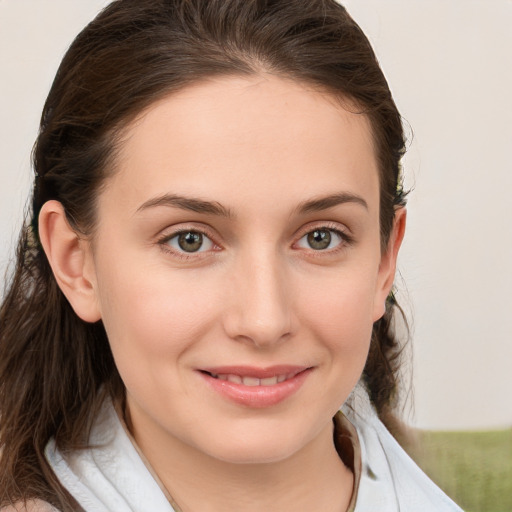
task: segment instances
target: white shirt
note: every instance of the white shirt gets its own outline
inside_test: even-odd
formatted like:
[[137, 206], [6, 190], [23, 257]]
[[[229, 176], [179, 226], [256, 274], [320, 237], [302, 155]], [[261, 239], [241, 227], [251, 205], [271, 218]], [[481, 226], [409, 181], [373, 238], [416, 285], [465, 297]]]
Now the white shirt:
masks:
[[[90, 442], [91, 448], [63, 454], [57, 449], [52, 438], [48, 444], [45, 453], [50, 465], [62, 484], [87, 512], [179, 512], [177, 506], [173, 507], [169, 498], [141, 456], [127, 433], [111, 403], [106, 403], [91, 432]], [[359, 441], [361, 469], [354, 512], [463, 512], [415, 464], [386, 429], [370, 404], [366, 392], [358, 387], [342, 409], [343, 413], [355, 429]]]

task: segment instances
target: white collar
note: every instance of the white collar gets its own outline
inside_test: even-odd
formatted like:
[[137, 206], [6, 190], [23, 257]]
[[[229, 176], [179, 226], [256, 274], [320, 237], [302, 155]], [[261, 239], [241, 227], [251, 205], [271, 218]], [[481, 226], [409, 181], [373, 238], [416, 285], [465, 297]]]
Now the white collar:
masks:
[[61, 482], [86, 512], [140, 512], [149, 510], [153, 512], [175, 512], [128, 437], [111, 402], [107, 401], [104, 405], [99, 416], [94, 423], [89, 440], [89, 448], [62, 454], [52, 438], [46, 447], [45, 455], [53, 470]]
[[362, 467], [356, 503], [354, 512], [425, 512], [464, 512], [429, 479], [397, 442], [382, 423], [370, 401], [367, 391], [359, 384], [342, 408], [343, 413], [356, 429], [360, 446]]
[[[142, 459], [126, 432], [111, 402], [107, 400], [93, 426], [89, 442], [90, 448], [62, 454], [52, 438], [44, 451], [48, 462], [61, 482], [86, 512], [178, 512], [171, 505], [164, 492]], [[370, 403], [366, 391], [358, 385], [342, 409], [344, 414], [356, 429], [360, 447], [361, 472], [354, 512], [411, 512], [462, 512], [413, 462], [382, 424]]]

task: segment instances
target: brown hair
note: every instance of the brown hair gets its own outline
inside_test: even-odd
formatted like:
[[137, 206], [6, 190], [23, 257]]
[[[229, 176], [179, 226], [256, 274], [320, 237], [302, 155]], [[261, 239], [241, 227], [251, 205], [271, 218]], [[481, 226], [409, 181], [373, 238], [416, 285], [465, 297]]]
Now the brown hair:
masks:
[[[33, 157], [36, 175], [31, 219], [21, 233], [15, 270], [0, 310], [0, 450], [0, 506], [22, 499], [41, 498], [66, 511], [78, 507], [58, 482], [44, 458], [44, 447], [52, 435], [61, 450], [85, 445], [91, 420], [106, 396], [122, 397], [123, 389], [102, 323], [88, 324], [77, 317], [57, 285], [38, 238], [37, 219], [41, 206], [50, 199], [61, 201], [71, 225], [79, 232], [93, 234], [95, 223], [95, 200], [108, 173], [114, 169], [121, 130], [141, 111], [160, 98], [190, 84], [214, 75], [246, 75], [268, 72], [317, 86], [341, 98], [348, 98], [371, 122], [380, 172], [380, 215], [382, 248], [387, 246], [396, 207], [405, 204], [400, 186], [399, 165], [405, 146], [401, 120], [382, 72], [368, 40], [343, 7], [332, 0], [118, 0], [111, 3], [79, 34], [63, 59], [45, 105]], [[363, 375], [377, 410], [382, 414], [392, 406], [397, 390], [398, 357], [400, 348], [390, 326], [396, 303], [390, 299], [385, 316], [374, 325], [369, 357]]]

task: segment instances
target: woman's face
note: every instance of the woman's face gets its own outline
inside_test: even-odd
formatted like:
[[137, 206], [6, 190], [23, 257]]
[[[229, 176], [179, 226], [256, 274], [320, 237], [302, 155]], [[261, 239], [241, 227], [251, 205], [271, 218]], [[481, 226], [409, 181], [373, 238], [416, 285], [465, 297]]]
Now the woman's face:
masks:
[[247, 78], [221, 78], [195, 85], [159, 101], [129, 126], [118, 160], [118, 167], [99, 196], [98, 227], [93, 246], [89, 276], [121, 377], [126, 385], [128, 409], [135, 436], [145, 451], [161, 451], [165, 444], [225, 461], [250, 463], [282, 460], [302, 450], [321, 435], [331, 435], [331, 419], [356, 384], [365, 365], [373, 322], [381, 316], [394, 271], [394, 255], [381, 255], [379, 232], [379, 179], [369, 124], [365, 116], [345, 111], [332, 97], [290, 81], [266, 75]]

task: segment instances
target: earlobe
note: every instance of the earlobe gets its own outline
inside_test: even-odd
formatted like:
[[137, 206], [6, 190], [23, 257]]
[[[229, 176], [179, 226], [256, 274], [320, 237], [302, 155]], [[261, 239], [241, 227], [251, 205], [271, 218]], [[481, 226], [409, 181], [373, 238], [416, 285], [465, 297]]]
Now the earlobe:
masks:
[[58, 285], [79, 317], [86, 322], [97, 322], [101, 317], [93, 281], [93, 266], [89, 243], [79, 237], [78, 233], [72, 228], [67, 220], [63, 206], [60, 202], [51, 200], [45, 203], [42, 208], [39, 217], [39, 234], [42, 245]]
[[394, 282], [398, 253], [404, 237], [406, 224], [406, 210], [404, 206], [396, 210], [394, 219], [392, 232], [391, 232], [386, 252], [382, 254], [379, 270], [378, 282], [375, 299], [374, 316], [374, 322], [384, 315], [386, 299], [391, 291]]

